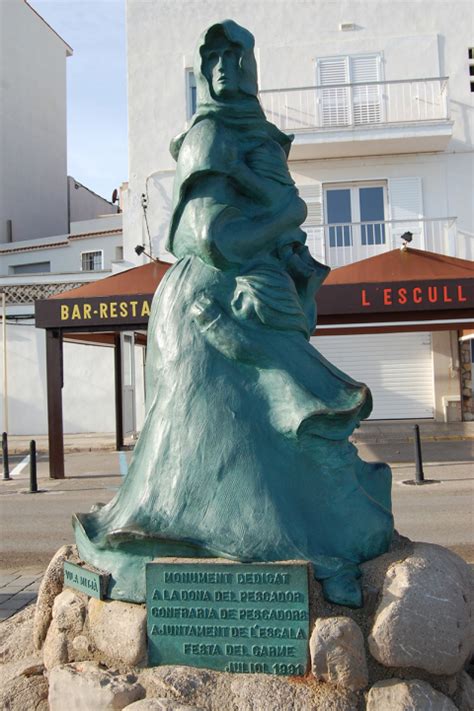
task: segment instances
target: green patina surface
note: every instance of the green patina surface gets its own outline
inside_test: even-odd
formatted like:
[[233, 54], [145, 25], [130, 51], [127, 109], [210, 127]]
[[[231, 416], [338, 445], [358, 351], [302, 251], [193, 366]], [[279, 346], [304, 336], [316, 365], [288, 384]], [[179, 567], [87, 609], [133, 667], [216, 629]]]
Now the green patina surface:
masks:
[[64, 566], [64, 583], [65, 585], [76, 589], [98, 599], [103, 599], [109, 576], [89, 569], [83, 566], [78, 565], [65, 561]]
[[209, 668], [221, 671], [276, 674], [283, 675], [303, 675], [306, 671], [308, 656], [309, 613], [308, 596], [308, 565], [263, 564], [167, 563], [148, 563], [146, 573], [146, 592], [149, 665], [175, 664]]
[[306, 234], [302, 228], [307, 212], [288, 169], [287, 159], [292, 139], [267, 120], [259, 103], [253, 35], [229, 19], [206, 30], [198, 42], [194, 67], [197, 90], [197, 110], [187, 130], [172, 141], [170, 150], [177, 163], [168, 244], [176, 259], [155, 293], [149, 322], [147, 357], [147, 416], [126, 478], [113, 501], [93, 512], [74, 517], [77, 547], [82, 559], [112, 574], [108, 594], [111, 598], [141, 602], [145, 599], [145, 565], [157, 557], [228, 558], [246, 563], [304, 559], [310, 561], [329, 601], [357, 607], [362, 603], [358, 564], [387, 552], [392, 538], [391, 473], [387, 464], [363, 462], [348, 438], [373, 407], [369, 389], [329, 363], [308, 341], [316, 323], [316, 294], [330, 269], [313, 258], [306, 247]]

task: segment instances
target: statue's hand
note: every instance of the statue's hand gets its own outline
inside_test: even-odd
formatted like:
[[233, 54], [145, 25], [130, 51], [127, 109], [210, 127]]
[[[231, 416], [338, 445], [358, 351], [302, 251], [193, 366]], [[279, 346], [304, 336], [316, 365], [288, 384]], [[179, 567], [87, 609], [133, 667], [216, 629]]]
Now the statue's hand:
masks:
[[190, 313], [192, 317], [200, 327], [204, 329], [209, 327], [218, 320], [221, 314], [221, 311], [216, 302], [211, 300], [205, 294], [201, 294], [190, 307]]

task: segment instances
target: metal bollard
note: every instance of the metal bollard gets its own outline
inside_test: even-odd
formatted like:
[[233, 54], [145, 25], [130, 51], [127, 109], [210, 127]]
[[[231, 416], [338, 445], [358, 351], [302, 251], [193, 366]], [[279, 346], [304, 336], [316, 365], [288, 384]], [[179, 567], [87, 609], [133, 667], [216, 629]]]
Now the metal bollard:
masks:
[[11, 480], [9, 469], [8, 445], [8, 440], [7, 433], [3, 431], [2, 436], [2, 445], [3, 467], [3, 480]]
[[415, 459], [416, 468], [415, 475], [416, 483], [421, 484], [425, 482], [424, 476], [423, 467], [421, 445], [419, 425], [414, 425], [414, 429]]
[[36, 451], [36, 442], [32, 439], [30, 442], [30, 493], [38, 493], [37, 478], [37, 474]]

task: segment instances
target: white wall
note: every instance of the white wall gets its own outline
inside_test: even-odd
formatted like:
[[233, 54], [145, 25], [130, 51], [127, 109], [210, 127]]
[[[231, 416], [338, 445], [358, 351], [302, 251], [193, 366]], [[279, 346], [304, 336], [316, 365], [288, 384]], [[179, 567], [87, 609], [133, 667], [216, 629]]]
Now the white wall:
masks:
[[67, 179], [68, 185], [69, 217], [70, 222], [82, 221], [92, 219], [102, 215], [116, 214], [118, 211], [118, 206], [113, 204], [103, 197], [100, 196], [69, 175]]
[[7, 240], [7, 220], [13, 221], [13, 241], [39, 238], [54, 234], [64, 234], [67, 230], [66, 135], [66, 54], [69, 50], [61, 38], [22, 0], [1, 0], [0, 5], [0, 84], [1, 88], [0, 115], [1, 120], [0, 203], [0, 243]]
[[[64, 343], [64, 370], [63, 413], [65, 433], [92, 432], [111, 432], [115, 431], [113, 349], [109, 348], [70, 343]], [[45, 330], [35, 328], [32, 321], [12, 323], [10, 319], [7, 326], [8, 361], [8, 401], [9, 419], [8, 430], [10, 434], [27, 435], [47, 434], [47, 404]], [[3, 412], [3, 379], [0, 385], [0, 398], [2, 405], [0, 416], [0, 431], [4, 431]]]
[[114, 360], [114, 353], [113, 348], [71, 343], [64, 343], [64, 377], [63, 400], [63, 420], [65, 433], [96, 432], [115, 432]]
[[[152, 242], [161, 257], [165, 257], [162, 247], [169, 219], [170, 188], [174, 163], [168, 151], [170, 139], [185, 128], [186, 115], [185, 67], [192, 67], [194, 49], [198, 36], [208, 25], [230, 16], [255, 34], [260, 89], [315, 85], [315, 61], [317, 57], [375, 51], [383, 53], [383, 71], [386, 80], [449, 76], [449, 112], [454, 123], [452, 140], [443, 154], [412, 154], [353, 159], [299, 162], [290, 164], [297, 184], [302, 177], [334, 180], [413, 175], [422, 176], [425, 217], [457, 216], [460, 233], [470, 236], [474, 234], [472, 155], [474, 139], [474, 122], [468, 63], [468, 48], [473, 45], [471, 32], [473, 13], [471, 4], [463, 0], [433, 2], [378, 0], [376, 4], [371, 0], [336, 3], [330, 0], [307, 2], [300, 0], [227, 0], [224, 7], [220, 0], [197, 3], [192, 0], [156, 0], [152, 2], [127, 0], [129, 124], [129, 164], [130, 168], [127, 212], [124, 217], [124, 258], [141, 264], [133, 250], [138, 241], [148, 241], [140, 198], [146, 190], [149, 195], [148, 213]], [[357, 30], [341, 33], [340, 22], [354, 22]]]
[[[0, 276], [8, 277], [13, 274], [15, 266], [46, 262], [50, 262], [50, 272], [58, 274], [81, 272], [81, 252], [103, 250], [103, 262], [105, 271], [110, 271], [112, 262], [117, 259], [117, 247], [122, 247], [122, 235], [121, 230], [122, 214], [118, 214], [96, 219], [71, 224], [71, 235], [60, 235], [42, 240], [30, 240], [17, 244], [0, 245]], [[35, 275], [25, 275], [21, 280], [30, 282], [36, 280]], [[107, 230], [120, 230], [112, 233], [107, 234]], [[100, 230], [104, 230], [104, 234], [100, 234]], [[86, 236], [92, 233], [93, 236]]]

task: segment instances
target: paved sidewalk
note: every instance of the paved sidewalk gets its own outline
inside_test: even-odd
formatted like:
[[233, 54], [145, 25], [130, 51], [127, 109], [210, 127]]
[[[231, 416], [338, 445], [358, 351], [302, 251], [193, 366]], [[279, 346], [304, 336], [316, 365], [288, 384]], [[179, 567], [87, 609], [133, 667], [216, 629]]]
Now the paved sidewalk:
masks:
[[7, 619], [31, 603], [36, 599], [40, 583], [44, 573], [43, 568], [30, 568], [30, 569], [2, 571], [0, 575], [0, 621]]
[[[64, 435], [64, 449], [65, 453], [102, 451], [114, 451], [116, 448], [116, 442], [115, 433], [81, 433], [77, 434], [68, 434]], [[48, 435], [8, 435], [9, 455], [27, 455], [29, 451], [30, 441], [35, 440], [38, 454], [48, 454]], [[133, 448], [135, 441], [132, 437], [125, 439], [125, 448]]]
[[[431, 420], [376, 420], [363, 422], [360, 427], [354, 433], [352, 440], [357, 443], [374, 444], [396, 442], [413, 442], [413, 428], [414, 424], [419, 424], [422, 441], [443, 441], [474, 440], [474, 422], [435, 422]], [[82, 433], [64, 435], [64, 453], [95, 451], [114, 451], [116, 445], [114, 433]], [[43, 454], [48, 453], [48, 435], [10, 435], [8, 439], [10, 455], [26, 455], [29, 450], [30, 439], [35, 439], [38, 453]], [[133, 448], [135, 442], [134, 438], [126, 438], [125, 442], [126, 448]]]

